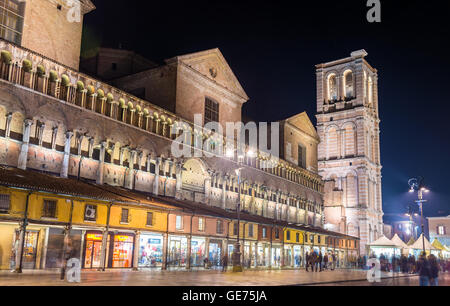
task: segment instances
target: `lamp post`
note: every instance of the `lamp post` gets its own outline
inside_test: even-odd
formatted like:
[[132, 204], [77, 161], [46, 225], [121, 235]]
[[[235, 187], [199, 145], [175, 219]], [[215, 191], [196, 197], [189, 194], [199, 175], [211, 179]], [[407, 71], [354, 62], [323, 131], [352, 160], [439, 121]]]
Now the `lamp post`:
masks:
[[[233, 249], [232, 260], [233, 268], [233, 272], [243, 272], [243, 268], [241, 262], [241, 256], [240, 233], [240, 221], [241, 199], [241, 172], [243, 163], [242, 161], [246, 155], [249, 157], [253, 157], [254, 153], [252, 151], [248, 151], [247, 154], [238, 152], [237, 161], [239, 168], [235, 170], [236, 175], [238, 179], [238, 191], [237, 214], [237, 241]], [[227, 157], [232, 158], [234, 157], [235, 150], [227, 150]]]
[[423, 186], [423, 180], [422, 176], [417, 178], [411, 178], [408, 182], [410, 188], [409, 192], [412, 193], [415, 191], [419, 192], [418, 193], [418, 200], [414, 201], [419, 205], [421, 216], [422, 239], [423, 245], [423, 253], [426, 254], [425, 241], [424, 221], [423, 214], [423, 203], [427, 202], [428, 201], [423, 199], [423, 193], [428, 193], [429, 191], [428, 189]]

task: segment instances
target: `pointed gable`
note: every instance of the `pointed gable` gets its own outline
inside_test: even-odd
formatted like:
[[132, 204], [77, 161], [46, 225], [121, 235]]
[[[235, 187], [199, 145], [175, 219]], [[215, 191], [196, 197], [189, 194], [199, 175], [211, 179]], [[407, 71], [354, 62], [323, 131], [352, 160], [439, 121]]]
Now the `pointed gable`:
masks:
[[249, 99], [247, 95], [233, 72], [227, 62], [218, 48], [208, 50], [175, 57], [166, 61], [167, 63], [176, 62], [181, 62], [213, 81], [219, 84], [240, 97], [247, 101]]
[[288, 123], [294, 126], [308, 135], [318, 140], [319, 140], [319, 137], [315, 128], [306, 112], [304, 112], [284, 120]]

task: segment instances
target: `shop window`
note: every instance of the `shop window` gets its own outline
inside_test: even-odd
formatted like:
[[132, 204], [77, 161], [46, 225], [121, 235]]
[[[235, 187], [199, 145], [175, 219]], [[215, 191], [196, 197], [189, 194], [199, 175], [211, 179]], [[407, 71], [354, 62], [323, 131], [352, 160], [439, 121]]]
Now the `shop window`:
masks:
[[253, 224], [249, 224], [248, 227], [248, 235], [249, 237], [253, 237]]
[[264, 226], [262, 229], [262, 236], [263, 238], [267, 238], [267, 230]]
[[204, 230], [205, 232], [205, 219], [201, 217], [199, 217], [198, 220], [198, 230], [203, 232]]
[[223, 224], [222, 220], [217, 220], [216, 227], [216, 233], [218, 234], [222, 234], [223, 232]]
[[153, 212], [147, 212], [147, 220], [146, 225], [149, 226], [153, 226]]
[[290, 240], [291, 239], [291, 235], [289, 229], [286, 233], [286, 240]]
[[183, 228], [183, 217], [181, 216], [176, 216], [176, 229], [178, 230], [182, 230]]
[[8, 213], [10, 209], [10, 195], [0, 194], [0, 213]]
[[57, 202], [56, 200], [44, 200], [42, 217], [47, 218], [56, 218], [56, 214]]
[[84, 220], [87, 221], [96, 221], [97, 213], [97, 206], [95, 205], [86, 205], [85, 209]]
[[124, 208], [122, 208], [121, 215], [121, 223], [129, 223], [129, 210]]

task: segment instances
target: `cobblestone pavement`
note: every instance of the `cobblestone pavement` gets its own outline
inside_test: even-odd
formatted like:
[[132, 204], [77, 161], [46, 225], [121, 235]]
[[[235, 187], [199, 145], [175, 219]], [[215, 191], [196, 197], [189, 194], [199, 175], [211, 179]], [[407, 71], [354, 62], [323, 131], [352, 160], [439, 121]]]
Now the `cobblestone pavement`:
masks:
[[[82, 271], [80, 284], [71, 284], [60, 280], [60, 275], [54, 271], [26, 271], [22, 274], [17, 274], [5, 271], [0, 272], [0, 286], [62, 286], [66, 285], [85, 286], [208, 286], [274, 286], [297, 285], [351, 285], [362, 286], [383, 285], [387, 286], [398, 285], [409, 285], [414, 286], [418, 285], [418, 277], [400, 274], [396, 274], [394, 280], [392, 273], [382, 273], [383, 280], [381, 284], [371, 284], [367, 282], [366, 277], [367, 272], [359, 270], [342, 270], [318, 272], [308, 272], [301, 270], [246, 271], [242, 273], [238, 273], [214, 271], [130, 271], [117, 270], [104, 272], [90, 271]], [[450, 285], [450, 277], [448, 273], [441, 276], [440, 285]]]

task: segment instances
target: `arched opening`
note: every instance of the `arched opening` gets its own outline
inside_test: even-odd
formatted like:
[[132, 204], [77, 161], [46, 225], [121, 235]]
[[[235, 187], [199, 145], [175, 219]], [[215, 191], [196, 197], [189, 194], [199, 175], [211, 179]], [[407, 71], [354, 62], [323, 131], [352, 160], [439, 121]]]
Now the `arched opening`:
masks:
[[183, 166], [184, 169], [182, 173], [182, 185], [183, 189], [185, 189], [202, 192], [204, 191], [205, 181], [209, 176], [203, 163], [203, 162], [197, 159], [189, 159]]
[[331, 74], [328, 78], [328, 99], [330, 102], [334, 102], [338, 100], [338, 95], [337, 78], [335, 74]]
[[353, 72], [350, 70], [349, 70], [344, 73], [344, 86], [345, 98], [348, 100], [353, 98], [354, 96], [354, 83]]

